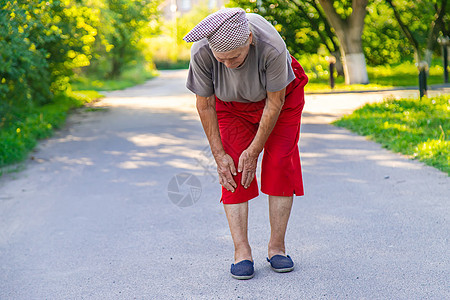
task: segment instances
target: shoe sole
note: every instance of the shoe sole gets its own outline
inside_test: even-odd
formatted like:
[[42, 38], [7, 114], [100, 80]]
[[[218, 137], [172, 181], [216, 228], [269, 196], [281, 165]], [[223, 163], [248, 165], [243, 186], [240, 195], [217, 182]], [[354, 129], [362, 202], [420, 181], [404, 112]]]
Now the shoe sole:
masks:
[[231, 276], [235, 279], [242, 280], [246, 280], [250, 279], [254, 277], [254, 273], [251, 275], [240, 276], [231, 274]]
[[294, 268], [294, 266], [289, 268], [278, 269], [271, 267], [273, 271], [274, 271], [278, 273], [284, 273], [292, 271]]

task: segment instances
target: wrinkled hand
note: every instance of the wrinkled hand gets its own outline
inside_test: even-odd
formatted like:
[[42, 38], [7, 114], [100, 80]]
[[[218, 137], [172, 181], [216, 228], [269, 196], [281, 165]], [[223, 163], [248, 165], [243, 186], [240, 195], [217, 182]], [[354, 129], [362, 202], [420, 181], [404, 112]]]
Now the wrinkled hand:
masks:
[[219, 177], [219, 181], [221, 185], [229, 191], [234, 192], [237, 187], [237, 185], [235, 181], [234, 180], [232, 175], [237, 175], [236, 170], [233, 159], [232, 159], [230, 155], [226, 154], [225, 154], [217, 158], [216, 159], [217, 166], [217, 170]]
[[250, 185], [256, 173], [258, 154], [256, 154], [246, 149], [241, 154], [239, 160], [238, 167], [238, 171], [243, 173], [242, 174], [242, 178], [241, 183], [244, 187], [244, 188], [248, 188]]

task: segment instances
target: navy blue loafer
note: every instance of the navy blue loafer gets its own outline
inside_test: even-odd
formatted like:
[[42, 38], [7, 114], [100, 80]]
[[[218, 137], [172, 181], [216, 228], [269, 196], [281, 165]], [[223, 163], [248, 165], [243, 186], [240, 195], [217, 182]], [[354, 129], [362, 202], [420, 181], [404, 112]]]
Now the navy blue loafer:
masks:
[[280, 273], [289, 272], [293, 270], [294, 268], [294, 263], [290, 256], [289, 255], [285, 256], [281, 255], [273, 255], [271, 259], [267, 258], [267, 260], [270, 264], [273, 270]]
[[248, 260], [244, 260], [240, 262], [235, 264], [231, 264], [231, 276], [236, 279], [244, 280], [246, 279], [250, 279], [254, 277], [254, 264], [252, 261]]

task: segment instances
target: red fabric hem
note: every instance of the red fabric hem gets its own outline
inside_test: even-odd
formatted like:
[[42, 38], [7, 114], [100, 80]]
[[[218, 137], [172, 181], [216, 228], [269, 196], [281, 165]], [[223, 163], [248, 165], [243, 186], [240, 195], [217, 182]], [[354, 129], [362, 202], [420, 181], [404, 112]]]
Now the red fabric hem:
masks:
[[289, 193], [281, 192], [283, 193], [277, 192], [269, 192], [263, 188], [261, 188], [261, 192], [265, 194], [270, 196], [274, 196], [289, 197], [294, 195], [295, 194], [297, 196], [304, 196], [304, 191], [302, 190], [301, 192], [297, 192], [294, 190]]
[[247, 199], [247, 197], [243, 198], [235, 199], [229, 199], [224, 201], [223, 199], [223, 195], [220, 201], [221, 202], [224, 204], [238, 204], [247, 202], [259, 196], [259, 191], [256, 195]]

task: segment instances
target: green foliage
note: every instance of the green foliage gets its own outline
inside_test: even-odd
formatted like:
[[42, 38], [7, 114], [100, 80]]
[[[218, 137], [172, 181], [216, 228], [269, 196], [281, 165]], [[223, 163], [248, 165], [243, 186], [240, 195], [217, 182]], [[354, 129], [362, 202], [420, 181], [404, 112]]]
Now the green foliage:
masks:
[[341, 16], [342, 19], [345, 19], [351, 15], [353, 10], [352, 9], [352, 0], [333, 0], [333, 6], [335, 9], [337, 14]]
[[[157, 31], [158, 6], [161, 1], [139, 0], [45, 0], [12, 1], [0, 0], [0, 165], [16, 161], [23, 157], [35, 144], [37, 139], [48, 136], [56, 126], [62, 122], [68, 109], [78, 103], [71, 90], [70, 78], [81, 78], [87, 74], [102, 77], [106, 74], [116, 78], [124, 72], [128, 72], [126, 80], [128, 86], [151, 76], [144, 63], [142, 39]], [[131, 75], [130, 69], [139, 69], [140, 75]]]
[[41, 1], [35, 0], [21, 6], [27, 11], [27, 20], [32, 20], [31, 26], [27, 21], [23, 25], [24, 27], [29, 26], [30, 33], [28, 37], [35, 47], [44, 53], [50, 74], [51, 88], [52, 92], [65, 92], [69, 86], [69, 78], [72, 74], [72, 69], [88, 65], [91, 52], [91, 47], [95, 39], [97, 32], [95, 28], [90, 25], [92, 21], [95, 17], [89, 8], [82, 5], [81, 1], [69, 0], [61, 0]]
[[[309, 0], [300, 1], [274, 0], [266, 1], [244, 0], [231, 0], [227, 6], [232, 7], [236, 6], [244, 8], [248, 12], [259, 13], [275, 26], [284, 39], [291, 54], [298, 58], [302, 56], [318, 54], [324, 56], [329, 55], [338, 50], [339, 44], [332, 28], [327, 30], [328, 23], [323, 17], [323, 12], [317, 1]], [[385, 0], [374, 0], [369, 2], [367, 9], [368, 13], [365, 20], [365, 25], [362, 37], [363, 41], [363, 49], [368, 65], [398, 64], [402, 62], [414, 59], [414, 50], [401, 31], [395, 19], [392, 9], [386, 4]], [[394, 0], [395, 4], [399, 7], [403, 18], [408, 24], [420, 43], [424, 43], [427, 36], [428, 29], [435, 14], [434, 6], [437, 1], [422, 1]], [[352, 14], [352, 0], [333, 0], [333, 6], [343, 20]], [[450, 16], [450, 5], [448, 5], [449, 11], [446, 18], [447, 23]]]
[[437, 0], [422, 1], [394, 0], [393, 3], [401, 15], [401, 19], [405, 22], [415, 38], [419, 44], [425, 44], [429, 32], [429, 28], [434, 18], [436, 11], [435, 7]]
[[143, 0], [106, 0], [108, 10], [105, 14], [105, 18], [111, 21], [110, 26], [112, 27], [105, 36], [109, 44], [113, 45], [107, 56], [111, 59], [111, 68], [109, 74], [109, 78], [116, 78], [121, 75], [124, 67], [131, 63], [138, 64], [137, 58], [141, 58], [140, 43], [143, 38], [151, 34], [155, 31], [157, 26], [156, 22], [158, 15], [158, 9], [159, 1]]
[[208, 8], [206, 1], [204, 1], [199, 3], [189, 12], [179, 17], [164, 21], [160, 28], [161, 34], [156, 36], [150, 37], [143, 40], [145, 57], [147, 61], [153, 61], [158, 69], [168, 69], [187, 68], [189, 64], [191, 43], [187, 43], [183, 39], [184, 36], [203, 19], [215, 11]]
[[0, 23], [0, 104], [1, 126], [18, 119], [17, 115], [21, 112], [33, 109], [34, 106], [51, 102], [54, 94], [65, 92], [68, 88], [69, 77], [72, 73], [72, 69], [89, 63], [88, 56], [90, 52], [90, 46], [95, 38], [96, 31], [88, 24], [90, 13], [88, 9], [79, 5], [77, 1], [65, 0], [59, 1], [55, 0], [41, 1], [11, 1], [1, 2]]
[[415, 99], [389, 99], [381, 103], [368, 104], [357, 110], [350, 115], [346, 116], [335, 122], [336, 125], [347, 128], [359, 134], [367, 136], [380, 143], [385, 147], [394, 151], [399, 152], [417, 159], [448, 173], [450, 176], [450, 124], [448, 121], [450, 118], [450, 95], [429, 98]]
[[100, 77], [93, 75], [89, 75], [85, 76], [83, 75], [72, 78], [71, 83], [72, 89], [78, 91], [82, 90], [83, 92], [86, 90], [105, 91], [120, 90], [140, 84], [144, 83], [145, 81], [157, 76], [157, 70], [148, 71], [143, 64], [138, 65], [126, 68], [118, 79], [104, 79]]
[[20, 113], [52, 101], [53, 96], [70, 90], [70, 78], [74, 75], [87, 74], [102, 77], [106, 74], [116, 78], [130, 66], [144, 65], [142, 38], [155, 32], [157, 25], [157, 7], [160, 1], [140, 0], [53, 0], [8, 1], [0, 0], [0, 126], [16, 121]]
[[324, 16], [319, 7], [313, 0], [299, 1], [277, 0], [264, 1], [242, 0], [231, 0], [227, 6], [232, 7], [240, 7], [244, 9], [249, 13], [257, 13], [261, 15], [273, 25], [284, 39], [290, 53], [297, 57], [307, 54], [317, 54], [319, 48], [329, 53], [338, 50], [338, 42], [332, 30], [326, 31], [328, 25], [324, 19]]
[[17, 120], [5, 126], [0, 127], [0, 167], [21, 161], [25, 159], [31, 149], [33, 149], [39, 139], [48, 137], [52, 134], [54, 129], [63, 125], [68, 112], [71, 108], [78, 107], [97, 98], [101, 97], [97, 92], [79, 92], [71, 94], [71, 96], [67, 96], [60, 94], [54, 98], [53, 103], [31, 109], [18, 116]]
[[366, 19], [366, 25], [362, 34], [364, 52], [367, 64], [373, 66], [391, 64], [396, 64], [407, 59], [412, 60], [414, 51], [409, 42], [399, 29], [391, 10], [385, 2], [385, 0], [375, 0], [367, 6], [368, 13]]
[[20, 105], [21, 107], [28, 108], [32, 105], [33, 100], [39, 103], [43, 103], [51, 96], [49, 89], [51, 82], [49, 76], [48, 64], [46, 60], [46, 52], [41, 50], [30, 40], [31, 30], [40, 21], [31, 19], [24, 8], [22, 8], [17, 2], [7, 2], [2, 4], [0, 13], [0, 114], [2, 117], [1, 123], [7, 122], [10, 117], [8, 113], [11, 108], [14, 104]]
[[444, 1], [433, 0], [425, 1], [391, 0], [384, 0], [390, 4], [389, 7], [395, 17], [397, 27], [402, 29], [402, 34], [407, 37], [410, 44], [414, 50], [414, 57], [417, 63], [425, 61], [430, 65], [433, 53], [439, 51], [438, 47], [437, 38], [440, 34], [447, 35], [449, 34], [446, 24], [450, 23], [450, 5], [446, 5], [444, 10]]

